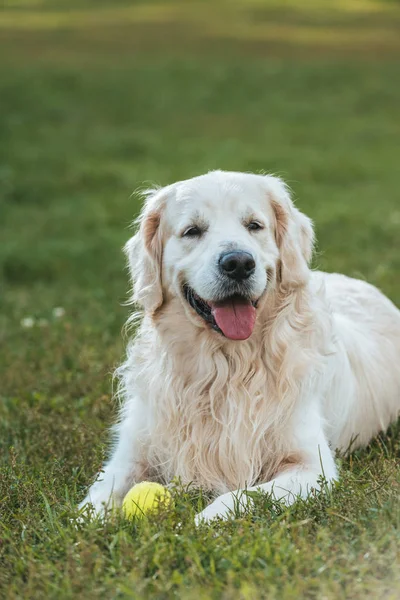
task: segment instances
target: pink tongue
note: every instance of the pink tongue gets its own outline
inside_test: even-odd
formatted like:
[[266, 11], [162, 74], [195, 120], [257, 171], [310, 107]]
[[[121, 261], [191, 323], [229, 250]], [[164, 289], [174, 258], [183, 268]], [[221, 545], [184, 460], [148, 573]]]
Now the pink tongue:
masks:
[[234, 298], [224, 302], [212, 305], [212, 313], [217, 324], [227, 338], [234, 340], [244, 340], [250, 337], [253, 330], [256, 318], [256, 310], [251, 303], [242, 299]]

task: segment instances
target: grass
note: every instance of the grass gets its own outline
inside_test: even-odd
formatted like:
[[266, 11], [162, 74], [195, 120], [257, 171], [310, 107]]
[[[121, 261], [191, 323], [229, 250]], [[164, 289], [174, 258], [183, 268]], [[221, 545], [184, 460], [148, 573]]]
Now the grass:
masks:
[[[371, 280], [400, 305], [399, 258], [400, 203], [398, 173], [400, 82], [398, 29], [400, 14], [397, 2], [339, 2], [329, 8], [320, 0], [308, 3], [243, 1], [234, 3], [124, 2], [37, 2], [6, 2], [0, 17], [0, 354], [0, 597], [9, 598], [294, 598], [398, 598], [400, 593], [399, 425], [341, 463], [341, 483], [332, 493], [285, 510], [260, 496], [253, 513], [230, 523], [195, 529], [192, 516], [206, 501], [197, 490], [183, 489], [176, 493], [174, 510], [142, 522], [76, 523], [76, 505], [105, 457], [108, 427], [112, 421], [111, 374], [123, 355], [122, 325], [129, 312], [123, 306], [128, 285], [120, 248], [129, 236], [128, 226], [140, 207], [131, 191], [150, 182], [166, 183], [216, 168], [275, 172], [288, 179], [301, 206], [315, 221], [319, 244], [315, 266]], [[54, 307], [64, 307], [65, 315], [57, 318]], [[23, 327], [26, 318], [33, 318], [33, 327]]]

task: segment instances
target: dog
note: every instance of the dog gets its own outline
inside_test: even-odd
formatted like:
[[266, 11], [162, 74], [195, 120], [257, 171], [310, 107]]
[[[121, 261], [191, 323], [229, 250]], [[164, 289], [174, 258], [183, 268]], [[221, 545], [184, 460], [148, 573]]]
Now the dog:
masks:
[[314, 237], [312, 221], [295, 207], [286, 184], [278, 178], [268, 175], [215, 171], [148, 192], [135, 234], [125, 246], [133, 286], [132, 299], [141, 316], [136, 335], [128, 345], [126, 361], [118, 370], [122, 403], [114, 434], [115, 442], [111, 456], [81, 505], [102, 514], [112, 505], [118, 506], [132, 484], [149, 479], [166, 484], [175, 477], [214, 493], [215, 500], [196, 516], [196, 523], [231, 517], [236, 510], [247, 510], [252, 497], [243, 491], [261, 490], [288, 504], [330, 485], [338, 478], [334, 452], [363, 446], [398, 417], [400, 406], [400, 311], [380, 291], [368, 283], [340, 275], [312, 271], [309, 266], [313, 251]]

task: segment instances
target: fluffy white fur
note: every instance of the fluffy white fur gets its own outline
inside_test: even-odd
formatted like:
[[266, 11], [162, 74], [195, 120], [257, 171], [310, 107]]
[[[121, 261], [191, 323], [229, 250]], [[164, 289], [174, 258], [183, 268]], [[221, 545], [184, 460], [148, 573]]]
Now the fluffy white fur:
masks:
[[[338, 476], [333, 455], [336, 448], [342, 451], [363, 445], [398, 416], [400, 408], [400, 312], [383, 294], [370, 284], [340, 275], [309, 271], [313, 245], [312, 222], [294, 207], [285, 185], [276, 177], [216, 171], [148, 193], [137, 232], [125, 247], [133, 282], [133, 300], [141, 309], [142, 318], [135, 337], [129, 344], [126, 361], [119, 370], [123, 402], [115, 432], [115, 444], [112, 455], [81, 505], [92, 504], [99, 513], [112, 502], [118, 505], [133, 483], [151, 479], [166, 483], [178, 476], [184, 484], [191, 482], [220, 495], [197, 517], [197, 521], [229, 516], [238, 496], [242, 507], [251, 500], [240, 489], [261, 489], [288, 503], [320, 487], [321, 473], [329, 483]], [[201, 297], [211, 301], [221, 292], [216, 286], [216, 262], [222, 248], [244, 248], [255, 257], [256, 270], [252, 279], [252, 297], [259, 300], [255, 329], [248, 340], [233, 342], [214, 330], [190, 307], [181, 290], [185, 282]], [[199, 238], [185, 238], [184, 229], [199, 222], [205, 233]], [[256, 219], [264, 228], [253, 233], [246, 228], [247, 219]]]

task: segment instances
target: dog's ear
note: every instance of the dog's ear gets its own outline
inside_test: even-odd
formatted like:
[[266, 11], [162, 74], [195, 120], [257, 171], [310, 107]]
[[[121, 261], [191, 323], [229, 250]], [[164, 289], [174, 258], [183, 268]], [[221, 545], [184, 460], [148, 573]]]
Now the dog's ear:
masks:
[[163, 304], [162, 277], [162, 256], [163, 250], [161, 226], [161, 219], [166, 197], [166, 188], [145, 192], [146, 201], [137, 222], [138, 226], [136, 234], [125, 244], [124, 251], [127, 256], [130, 275], [133, 285], [132, 292], [132, 302], [144, 308], [146, 313], [152, 314]]
[[270, 200], [275, 217], [275, 230], [276, 242], [280, 252], [280, 268], [278, 272], [279, 283], [283, 289], [288, 290], [302, 286], [308, 281], [310, 272], [309, 268], [314, 246], [314, 233], [312, 221], [295, 207], [291, 199], [287, 186], [279, 178], [268, 177]]

